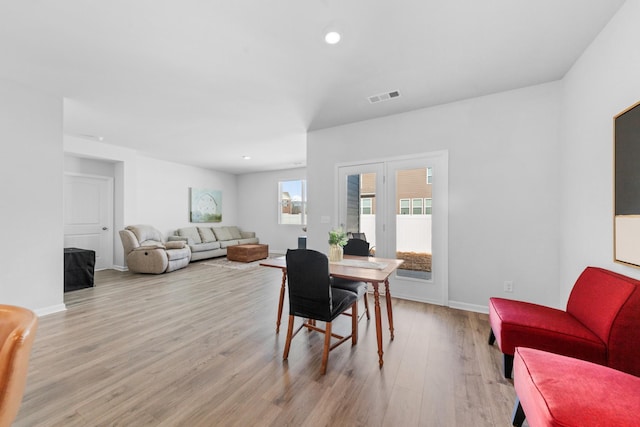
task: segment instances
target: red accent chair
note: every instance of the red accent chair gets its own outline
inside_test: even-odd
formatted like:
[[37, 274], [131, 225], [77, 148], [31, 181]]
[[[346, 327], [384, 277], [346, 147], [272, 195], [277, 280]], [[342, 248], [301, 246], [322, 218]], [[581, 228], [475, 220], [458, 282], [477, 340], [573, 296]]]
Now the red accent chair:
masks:
[[530, 427], [544, 426], [581, 427], [606, 426], [637, 426], [640, 409], [640, 378], [614, 369], [577, 359], [527, 348], [518, 347], [515, 351], [514, 370], [514, 386], [518, 398], [515, 405], [512, 421], [513, 426], [521, 427], [526, 417]]
[[579, 277], [574, 286], [568, 299], [566, 311], [526, 302], [497, 298], [489, 298], [489, 318], [491, 331], [488, 344], [492, 345], [497, 340], [499, 347], [504, 356], [504, 377], [511, 377], [515, 347], [528, 347], [577, 358], [607, 366], [635, 375], [640, 377], [640, 281], [604, 269], [588, 266]]

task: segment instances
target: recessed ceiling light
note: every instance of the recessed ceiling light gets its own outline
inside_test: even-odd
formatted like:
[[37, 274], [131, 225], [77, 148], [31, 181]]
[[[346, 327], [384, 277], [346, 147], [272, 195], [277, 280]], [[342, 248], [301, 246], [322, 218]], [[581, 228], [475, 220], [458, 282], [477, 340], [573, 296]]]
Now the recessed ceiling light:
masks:
[[245, 155], [241, 157], [245, 160], [249, 160], [252, 158], [249, 156]]
[[325, 43], [333, 45], [339, 43], [341, 39], [341, 35], [339, 32], [335, 31], [330, 31], [325, 34]]

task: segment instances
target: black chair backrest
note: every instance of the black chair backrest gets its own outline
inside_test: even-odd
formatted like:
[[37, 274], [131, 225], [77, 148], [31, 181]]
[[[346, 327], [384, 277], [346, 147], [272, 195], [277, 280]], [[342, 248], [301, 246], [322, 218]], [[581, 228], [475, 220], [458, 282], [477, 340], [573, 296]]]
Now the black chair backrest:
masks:
[[351, 239], [351, 238], [356, 239], [360, 239], [366, 241], [367, 241], [366, 236], [364, 232], [350, 232], [348, 237]]
[[332, 303], [328, 257], [322, 253], [308, 249], [289, 249], [286, 254], [287, 274], [287, 284], [289, 295], [290, 314], [301, 317], [305, 317], [323, 321], [331, 321]]
[[358, 239], [349, 239], [347, 243], [343, 248], [343, 252], [345, 255], [364, 256], [369, 256], [370, 244], [364, 240]]

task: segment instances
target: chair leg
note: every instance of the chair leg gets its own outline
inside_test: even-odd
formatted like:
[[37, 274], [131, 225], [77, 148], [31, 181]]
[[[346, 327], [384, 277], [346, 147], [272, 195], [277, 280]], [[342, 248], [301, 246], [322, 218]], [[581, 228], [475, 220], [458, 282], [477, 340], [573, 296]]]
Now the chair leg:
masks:
[[521, 427], [523, 424], [526, 417], [526, 416], [520, 402], [519, 398], [516, 397], [516, 401], [514, 407], [512, 417], [512, 425], [516, 427]]
[[366, 315], [367, 319], [370, 319], [369, 307], [367, 293], [365, 292], [364, 296], [363, 296], [365, 308]]
[[352, 308], [352, 345], [356, 345], [358, 340], [358, 324], [359, 320], [358, 311], [358, 303], [357, 301], [353, 303]]
[[283, 360], [287, 360], [290, 348], [291, 340], [292, 340], [294, 321], [294, 316], [290, 314], [289, 319], [287, 333], [284, 351], [283, 356]]
[[332, 323], [327, 321], [325, 331], [325, 337], [324, 348], [322, 358], [321, 371], [321, 375], [325, 375], [327, 367], [328, 357], [330, 349], [331, 339], [331, 335]]
[[512, 376], [514, 357], [514, 355], [503, 354], [504, 372], [504, 377], [507, 378], [511, 378]]
[[496, 338], [494, 333], [492, 329], [490, 329], [490, 333], [489, 337], [488, 342], [489, 345], [493, 345], [495, 342]]

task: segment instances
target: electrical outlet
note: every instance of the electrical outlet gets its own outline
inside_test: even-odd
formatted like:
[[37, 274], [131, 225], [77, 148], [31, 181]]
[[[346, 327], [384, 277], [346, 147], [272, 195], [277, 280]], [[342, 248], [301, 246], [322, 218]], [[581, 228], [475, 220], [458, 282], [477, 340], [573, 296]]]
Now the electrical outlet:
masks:
[[504, 291], [507, 292], [513, 292], [513, 282], [511, 281], [504, 281]]

